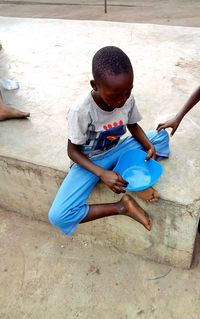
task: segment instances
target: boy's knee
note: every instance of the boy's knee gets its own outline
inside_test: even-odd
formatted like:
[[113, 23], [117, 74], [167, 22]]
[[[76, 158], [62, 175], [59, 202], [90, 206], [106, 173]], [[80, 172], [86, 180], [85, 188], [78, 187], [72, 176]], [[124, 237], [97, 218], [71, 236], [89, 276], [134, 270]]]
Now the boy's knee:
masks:
[[152, 142], [157, 144], [158, 143], [162, 143], [163, 141], [167, 143], [169, 142], [169, 135], [167, 131], [163, 129], [164, 130], [159, 131], [159, 132], [156, 130], [148, 131], [147, 134], [148, 137]]
[[51, 208], [48, 214], [48, 217], [51, 224], [57, 227], [59, 226], [60, 222], [60, 220], [59, 215], [55, 209]]
[[162, 130], [158, 132], [157, 130], [153, 130], [149, 131], [150, 134], [156, 136], [169, 136], [168, 132], [164, 129], [162, 129]]
[[161, 139], [162, 138], [164, 140], [169, 141], [169, 135], [167, 131], [163, 129], [163, 131], [162, 129], [159, 133], [158, 131], [157, 133]]

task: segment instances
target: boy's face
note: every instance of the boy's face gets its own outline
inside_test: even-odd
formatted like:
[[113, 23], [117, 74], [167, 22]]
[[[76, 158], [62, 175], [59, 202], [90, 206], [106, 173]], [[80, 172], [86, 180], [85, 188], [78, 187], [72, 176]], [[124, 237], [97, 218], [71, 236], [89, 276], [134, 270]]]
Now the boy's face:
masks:
[[95, 87], [93, 87], [100, 99], [103, 100], [110, 110], [111, 111], [115, 109], [116, 108], [121, 108], [129, 97], [131, 93], [133, 86], [133, 81], [134, 77], [132, 72], [128, 72], [130, 73], [124, 73], [117, 75], [107, 75], [105, 81], [102, 83], [96, 83], [94, 82]]

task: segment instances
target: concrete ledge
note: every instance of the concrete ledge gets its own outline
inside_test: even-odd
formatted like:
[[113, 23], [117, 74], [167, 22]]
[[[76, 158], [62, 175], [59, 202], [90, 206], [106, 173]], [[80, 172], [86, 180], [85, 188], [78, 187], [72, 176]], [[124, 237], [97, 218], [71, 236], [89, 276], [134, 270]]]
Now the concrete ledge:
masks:
[[[0, 69], [2, 76], [17, 79], [22, 87], [16, 92], [4, 92], [8, 102], [31, 112], [31, 120], [0, 122], [0, 206], [5, 208], [39, 220], [47, 221], [47, 214], [52, 201], [62, 180], [69, 169], [69, 160], [66, 155], [66, 112], [68, 107], [81, 92], [89, 89], [91, 59], [94, 52], [102, 46], [111, 44], [119, 46], [127, 52], [133, 62], [135, 73], [135, 95], [138, 106], [145, 119], [140, 123], [145, 130], [154, 128], [157, 122], [174, 115], [190, 94], [199, 83], [199, 73], [200, 29], [191, 28], [100, 22], [89, 22], [0, 18], [1, 39], [4, 49], [0, 54]], [[92, 241], [100, 241], [104, 245], [111, 245], [123, 251], [140, 255], [153, 260], [189, 269], [191, 264], [200, 210], [199, 190], [200, 172], [199, 120], [200, 116], [199, 108], [194, 108], [186, 118], [171, 143], [172, 154], [169, 160], [163, 162], [164, 174], [156, 186], [162, 197], [158, 204], [140, 203], [148, 212], [153, 220], [153, 230], [149, 233], [141, 226], [130, 219], [119, 216], [81, 225], [75, 235], [86, 237]], [[99, 183], [91, 196], [90, 202], [105, 202], [115, 201], [119, 198]]]
[[[200, 202], [198, 201], [191, 205], [183, 205], [164, 200], [160, 200], [160, 202], [155, 204], [146, 204], [140, 200], [140, 205], [144, 207], [149, 213], [153, 221], [153, 229], [149, 234], [142, 226], [123, 216], [107, 218], [91, 223], [80, 225], [78, 230], [74, 236], [84, 235], [88, 240], [95, 241], [101, 241], [103, 245], [111, 245], [120, 250], [139, 255], [152, 260], [168, 264], [185, 268], [189, 268], [191, 264], [194, 246], [194, 242], [196, 234], [197, 222], [199, 214]], [[16, 212], [28, 217], [43, 221], [48, 222], [47, 213], [59, 186], [65, 176], [64, 172], [53, 169], [0, 156], [0, 183], [1, 205], [2, 207]], [[90, 198], [90, 202], [100, 203], [103, 202], [117, 201], [119, 197], [106, 189], [103, 184], [99, 183]]]
[[52, 201], [65, 174], [65, 173], [54, 169], [21, 161], [14, 159], [0, 156], [0, 185], [1, 203], [1, 207], [17, 212], [25, 216], [46, 222], [48, 221], [47, 214]]

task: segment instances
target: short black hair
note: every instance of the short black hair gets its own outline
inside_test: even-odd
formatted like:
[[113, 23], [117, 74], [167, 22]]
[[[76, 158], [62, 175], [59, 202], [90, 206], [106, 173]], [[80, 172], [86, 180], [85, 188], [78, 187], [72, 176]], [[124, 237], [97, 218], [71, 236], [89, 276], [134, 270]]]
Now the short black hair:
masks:
[[122, 73], [128, 73], [133, 72], [133, 70], [131, 62], [129, 58], [120, 48], [113, 46], [106, 46], [97, 51], [93, 58], [92, 63], [92, 73], [95, 81], [100, 81], [105, 79], [106, 75], [118, 75]]

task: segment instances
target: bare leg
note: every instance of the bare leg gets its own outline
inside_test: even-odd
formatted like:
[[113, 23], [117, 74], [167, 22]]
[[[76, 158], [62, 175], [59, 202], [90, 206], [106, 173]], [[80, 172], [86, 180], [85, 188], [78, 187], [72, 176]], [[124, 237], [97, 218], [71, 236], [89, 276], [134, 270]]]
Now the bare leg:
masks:
[[152, 202], [160, 200], [159, 199], [159, 193], [153, 188], [151, 187], [145, 190], [141, 191], [135, 193], [138, 197], [144, 200]]
[[16, 109], [10, 106], [9, 106], [3, 102], [3, 100], [2, 95], [0, 90], [0, 121], [11, 119], [17, 119], [26, 118], [30, 116], [30, 113], [26, 112], [23, 112]]
[[144, 211], [131, 196], [127, 195], [124, 195], [120, 201], [115, 203], [108, 204], [104, 204], [90, 205], [89, 211], [87, 215], [82, 221], [82, 223], [91, 221], [105, 217], [116, 215], [124, 215], [128, 216], [142, 224], [146, 229], [150, 231], [151, 229], [151, 222], [148, 215]]

